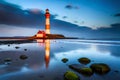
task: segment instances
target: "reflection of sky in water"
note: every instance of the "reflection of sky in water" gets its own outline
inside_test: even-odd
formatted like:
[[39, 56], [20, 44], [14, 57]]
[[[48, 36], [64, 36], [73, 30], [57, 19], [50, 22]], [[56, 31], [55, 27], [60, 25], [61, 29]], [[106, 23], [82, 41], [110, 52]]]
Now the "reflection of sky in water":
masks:
[[[1, 45], [0, 48], [0, 80], [41, 80], [39, 79], [46, 80], [55, 80], [61, 79], [65, 71], [70, 70], [67, 65], [75, 63], [78, 63], [77, 59], [81, 57], [87, 57], [91, 59], [93, 61], [90, 63], [96, 63], [101, 62], [105, 63], [109, 65], [113, 71], [105, 77], [104, 75], [104, 77], [105, 79], [99, 76], [94, 76], [90, 78], [81, 77], [86, 80], [93, 80], [98, 78], [99, 80], [103, 80], [112, 79], [116, 80], [120, 79], [117, 75], [113, 73], [115, 69], [120, 71], [120, 63], [119, 65], [120, 60], [120, 56], [119, 51], [120, 53], [120, 47], [119, 45], [111, 44], [104, 45], [93, 43], [85, 44], [82, 42], [77, 41], [75, 42], [67, 40], [68, 41], [58, 40], [53, 40], [51, 41], [50, 42], [50, 59], [48, 68], [46, 68], [45, 59], [45, 43], [35, 43], [17, 44], [13, 44], [9, 47], [6, 45]], [[12, 63], [9, 65], [5, 65], [3, 60], [5, 58], [8, 57], [12, 58]], [[28, 56], [28, 59], [26, 60], [20, 60], [19, 57], [22, 54], [24, 54]], [[69, 59], [68, 63], [65, 64], [61, 62], [61, 59], [65, 57]], [[15, 46], [19, 46], [21, 48], [19, 49], [15, 49]], [[26, 51], [24, 51], [24, 49], [29, 49]], [[112, 78], [109, 76], [114, 75]], [[115, 79], [113, 78], [117, 77], [117, 79]]]

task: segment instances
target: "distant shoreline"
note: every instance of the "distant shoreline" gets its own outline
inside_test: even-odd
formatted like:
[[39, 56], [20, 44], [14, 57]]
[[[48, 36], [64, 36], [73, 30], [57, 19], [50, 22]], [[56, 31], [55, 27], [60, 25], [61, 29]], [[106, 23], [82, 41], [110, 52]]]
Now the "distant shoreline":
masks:
[[42, 39], [52, 39], [50, 40], [55, 39], [73, 39], [86, 40], [111, 40], [120, 41], [120, 39], [108, 39], [110, 38], [106, 39], [98, 39], [92, 38], [94, 39], [90, 38], [92, 39], [79, 38], [75, 37], [70, 37], [58, 38], [36, 38], [30, 39], [30, 37], [0, 37], [0, 42], [1, 40], [4, 41], [2, 40], [6, 41], [9, 40], [7, 41], [12, 40], [29, 40]]

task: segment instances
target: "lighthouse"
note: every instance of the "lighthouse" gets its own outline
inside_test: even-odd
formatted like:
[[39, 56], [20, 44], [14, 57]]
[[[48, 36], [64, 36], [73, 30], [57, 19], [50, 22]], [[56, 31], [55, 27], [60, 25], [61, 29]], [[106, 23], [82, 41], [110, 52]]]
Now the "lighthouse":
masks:
[[50, 16], [49, 9], [46, 9], [45, 18], [46, 18], [45, 23], [45, 30], [46, 34], [50, 34]]

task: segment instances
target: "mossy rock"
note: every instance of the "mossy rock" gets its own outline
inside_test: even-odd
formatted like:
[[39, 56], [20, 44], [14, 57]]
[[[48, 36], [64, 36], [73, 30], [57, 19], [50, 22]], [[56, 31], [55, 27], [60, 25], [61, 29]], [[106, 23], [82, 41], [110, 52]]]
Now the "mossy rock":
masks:
[[13, 60], [10, 58], [5, 58], [4, 61], [7, 62], [11, 62]]
[[21, 54], [20, 59], [24, 60], [28, 58], [26, 55], [22, 55]]
[[85, 76], [89, 76], [93, 75], [93, 73], [92, 69], [79, 64], [71, 64], [73, 65], [69, 65], [69, 69], [70, 68], [75, 71]]
[[69, 68], [74, 70], [78, 72], [80, 69], [86, 67], [84, 65], [78, 64], [71, 64], [70, 66], [69, 64]]
[[67, 71], [64, 75], [64, 80], [80, 80], [79, 76], [73, 72], [71, 71]]
[[91, 68], [85, 67], [83, 69], [82, 67], [79, 71], [79, 73], [80, 73], [85, 76], [89, 76], [93, 75], [93, 72]]
[[95, 63], [91, 65], [90, 68], [96, 73], [102, 75], [107, 73], [111, 70], [109, 66], [107, 64], [101, 63]]
[[68, 59], [67, 58], [63, 58], [61, 61], [64, 63], [68, 62]]
[[87, 64], [91, 62], [92, 61], [88, 58], [84, 57], [83, 58], [79, 58], [78, 61], [83, 64]]

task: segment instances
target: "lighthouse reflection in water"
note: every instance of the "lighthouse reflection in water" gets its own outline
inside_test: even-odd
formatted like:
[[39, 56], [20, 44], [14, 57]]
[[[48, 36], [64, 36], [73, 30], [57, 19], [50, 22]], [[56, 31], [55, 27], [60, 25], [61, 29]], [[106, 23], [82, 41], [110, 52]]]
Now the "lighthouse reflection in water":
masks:
[[44, 40], [46, 39], [38, 39], [36, 40], [39, 45], [45, 46], [45, 56], [44, 56], [46, 68], [48, 68], [50, 60], [50, 40], [48, 39]]

